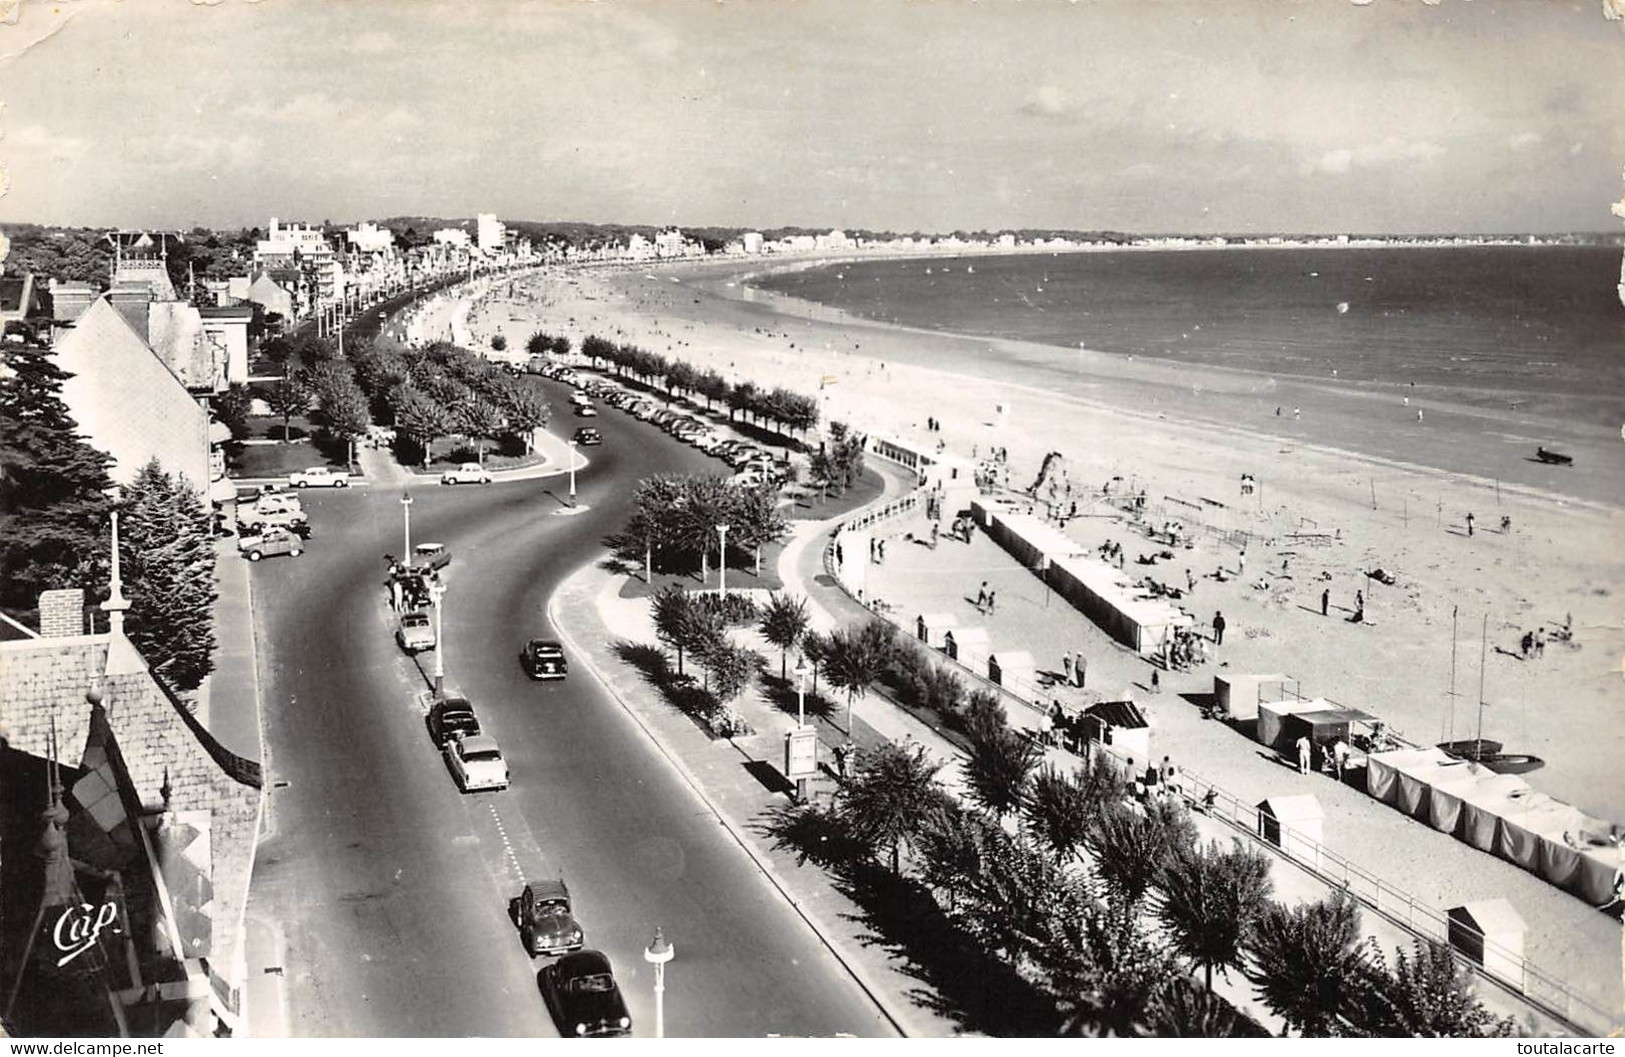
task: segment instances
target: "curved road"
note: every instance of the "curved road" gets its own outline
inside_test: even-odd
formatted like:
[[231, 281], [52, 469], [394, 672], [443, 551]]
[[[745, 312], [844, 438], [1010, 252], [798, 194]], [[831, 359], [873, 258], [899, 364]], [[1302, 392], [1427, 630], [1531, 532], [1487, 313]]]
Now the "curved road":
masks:
[[[461, 796], [427, 735], [419, 702], [433, 655], [414, 663], [395, 648], [380, 555], [402, 548], [400, 494], [363, 488], [306, 495], [315, 537], [303, 557], [270, 559], [253, 570], [271, 803], [251, 896], [251, 913], [282, 925], [290, 1031], [297, 1036], [536, 1036], [556, 1033], [508, 911], [525, 878], [564, 874], [589, 943], [611, 956], [639, 1036], [653, 1034], [652, 974], [641, 953], [659, 924], [677, 950], [666, 976], [666, 1033], [673, 1036], [892, 1034], [885, 1019], [608, 694], [578, 666], [565, 683], [532, 683], [517, 659], [525, 639], [549, 633], [546, 602], [564, 576], [602, 552], [602, 538], [624, 523], [636, 480], [663, 471], [718, 472], [720, 465], [631, 417], [609, 409], [598, 421], [606, 440], [577, 482], [583, 511], [568, 514], [552, 481], [417, 490], [412, 509], [413, 541], [440, 540], [453, 550], [446, 601], [446, 682], [465, 691], [509, 758], [513, 785], [503, 792]], [[568, 426], [563, 386], [551, 392], [559, 429]]]

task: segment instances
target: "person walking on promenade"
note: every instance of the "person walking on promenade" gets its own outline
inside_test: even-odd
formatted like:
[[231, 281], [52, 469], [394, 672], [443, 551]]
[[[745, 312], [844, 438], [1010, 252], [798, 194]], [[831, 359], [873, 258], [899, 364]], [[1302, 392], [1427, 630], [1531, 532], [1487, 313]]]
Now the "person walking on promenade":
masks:
[[1297, 757], [1300, 774], [1307, 774], [1309, 770], [1311, 761], [1311, 741], [1307, 735], [1302, 735], [1296, 742]]
[[1226, 622], [1221, 611], [1216, 611], [1212, 623], [1214, 634], [1214, 642], [1216, 646], [1222, 646]]
[[1467, 512], [1465, 519], [1467, 534], [1471, 538], [1474, 534], [1474, 527], [1475, 517], [1473, 513]]
[[869, 543], [869, 548], [870, 560], [872, 564], [877, 563], [877, 540], [871, 536]]
[[878, 552], [879, 563], [883, 564], [885, 559], [886, 540], [883, 538], [878, 541], [877, 554]]
[[1072, 654], [1069, 649], [1063, 656], [1063, 665], [1064, 683], [1070, 686], [1073, 682], [1073, 659]]
[[1329, 615], [1329, 589], [1323, 589], [1321, 600], [1321, 612], [1323, 617]]

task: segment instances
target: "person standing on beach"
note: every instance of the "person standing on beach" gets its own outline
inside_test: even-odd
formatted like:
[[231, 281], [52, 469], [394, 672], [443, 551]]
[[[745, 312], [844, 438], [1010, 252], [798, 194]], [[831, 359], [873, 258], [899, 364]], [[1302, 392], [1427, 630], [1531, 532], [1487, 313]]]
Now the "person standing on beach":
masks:
[[1323, 589], [1321, 600], [1321, 610], [1323, 617], [1329, 615], [1329, 589]]
[[1063, 671], [1065, 684], [1070, 685], [1073, 681], [1073, 658], [1071, 652], [1067, 651], [1063, 656]]
[[1226, 623], [1225, 619], [1221, 611], [1216, 611], [1212, 623], [1214, 634], [1214, 642], [1216, 646], [1222, 645]]
[[1363, 604], [1364, 602], [1363, 591], [1357, 589], [1356, 596], [1356, 610], [1363, 612]]
[[1075, 656], [1073, 667], [1074, 684], [1076, 688], [1084, 689], [1086, 680], [1087, 662], [1081, 650]]
[[996, 612], [996, 594], [993, 590], [989, 590], [987, 594], [986, 604], [987, 612], [990, 614]]
[[1546, 640], [1546, 635], [1544, 627], [1541, 627], [1536, 631], [1533, 642], [1535, 655], [1538, 659], [1543, 657]]
[[1310, 766], [1312, 753], [1311, 742], [1307, 735], [1303, 735], [1296, 741], [1296, 747], [1300, 774], [1307, 774]]
[[1294, 419], [1297, 420], [1301, 418], [1301, 409], [1295, 406], [1294, 411]]
[[1470, 512], [1466, 514], [1465, 520], [1468, 537], [1474, 536], [1474, 529], [1475, 515]]
[[1187, 584], [1187, 594], [1194, 592], [1194, 583], [1195, 579], [1190, 568], [1186, 568], [1185, 572]]
[[979, 589], [975, 604], [979, 610], [985, 609], [989, 597], [988, 582], [983, 580]]
[[1418, 407], [1417, 412], [1417, 420], [1420, 425], [1424, 420], [1424, 416], [1422, 408]]

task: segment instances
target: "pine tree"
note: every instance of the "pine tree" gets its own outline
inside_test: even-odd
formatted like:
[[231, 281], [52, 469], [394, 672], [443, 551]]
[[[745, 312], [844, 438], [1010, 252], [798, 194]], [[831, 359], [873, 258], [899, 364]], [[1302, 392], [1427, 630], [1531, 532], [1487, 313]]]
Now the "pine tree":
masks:
[[121, 547], [122, 571], [132, 603], [126, 624], [128, 636], [154, 670], [178, 690], [194, 690], [213, 667], [212, 656], [216, 644], [213, 627], [215, 555], [210, 511], [190, 483], [167, 474], [155, 459], [147, 464], [126, 489], [121, 520]]
[[109, 456], [91, 447], [78, 433], [78, 427], [61, 398], [62, 384], [70, 375], [59, 368], [47, 351], [20, 344], [7, 347], [0, 368], [0, 605], [21, 609], [33, 608], [42, 589], [76, 586], [91, 587], [107, 564], [100, 540], [110, 504]]

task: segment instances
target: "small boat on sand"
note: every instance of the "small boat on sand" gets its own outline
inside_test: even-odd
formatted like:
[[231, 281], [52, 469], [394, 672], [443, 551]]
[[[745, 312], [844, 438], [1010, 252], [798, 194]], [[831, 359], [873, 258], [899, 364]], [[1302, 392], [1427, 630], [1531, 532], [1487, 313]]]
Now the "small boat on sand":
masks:
[[1549, 450], [1538, 446], [1536, 453], [1537, 460], [1543, 463], [1558, 465], [1572, 465], [1573, 457], [1568, 455]]
[[1470, 740], [1442, 743], [1437, 747], [1453, 757], [1477, 763], [1494, 773], [1519, 775], [1538, 770], [1544, 766], [1544, 759], [1530, 754], [1501, 752], [1501, 743], [1488, 740], [1479, 741]]

